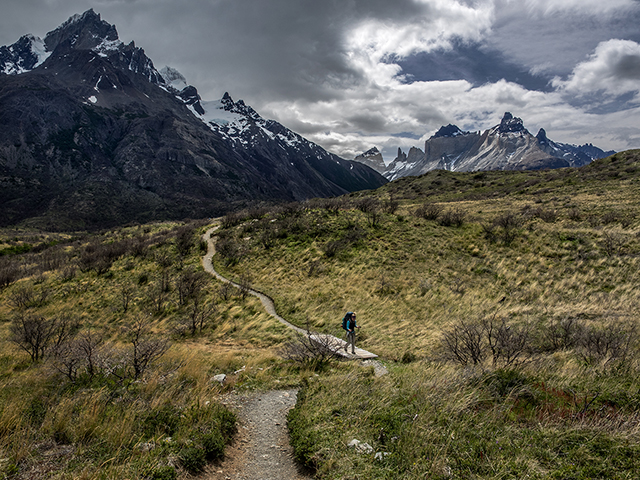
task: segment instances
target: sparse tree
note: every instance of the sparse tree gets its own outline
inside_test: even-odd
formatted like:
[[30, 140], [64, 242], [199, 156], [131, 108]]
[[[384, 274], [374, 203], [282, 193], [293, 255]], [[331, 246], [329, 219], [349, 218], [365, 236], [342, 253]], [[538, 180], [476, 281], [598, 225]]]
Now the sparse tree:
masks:
[[176, 283], [180, 305], [185, 305], [189, 300], [198, 296], [203, 288], [206, 284], [208, 278], [205, 272], [187, 269], [179, 275]]
[[129, 366], [132, 371], [132, 378], [135, 380], [141, 378], [151, 364], [165, 353], [169, 347], [169, 341], [152, 336], [150, 332], [150, 319], [145, 316], [140, 316], [127, 328], [127, 334], [128, 340], [132, 348]]
[[38, 315], [27, 315], [21, 314], [13, 318], [10, 327], [10, 340], [30, 355], [32, 361], [36, 362], [43, 359], [51, 346], [57, 348], [72, 336], [78, 325], [65, 317], [59, 319], [53, 318], [48, 318]]

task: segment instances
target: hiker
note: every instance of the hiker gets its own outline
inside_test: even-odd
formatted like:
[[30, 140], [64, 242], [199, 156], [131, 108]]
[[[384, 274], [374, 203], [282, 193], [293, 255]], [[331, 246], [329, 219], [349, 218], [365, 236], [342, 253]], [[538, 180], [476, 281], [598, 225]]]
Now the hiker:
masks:
[[345, 317], [346, 320], [345, 329], [347, 333], [347, 342], [345, 345], [345, 351], [348, 351], [348, 346], [351, 345], [351, 353], [355, 355], [355, 329], [361, 327], [357, 326], [356, 317], [356, 312], [349, 312]]

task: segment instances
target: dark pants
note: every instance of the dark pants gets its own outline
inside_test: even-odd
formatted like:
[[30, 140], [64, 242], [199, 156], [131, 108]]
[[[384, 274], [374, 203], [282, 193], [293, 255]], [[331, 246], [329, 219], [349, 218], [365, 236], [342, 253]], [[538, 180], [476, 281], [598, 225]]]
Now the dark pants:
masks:
[[347, 343], [344, 350], [348, 350], [349, 345], [351, 345], [351, 353], [355, 355], [355, 330], [351, 331], [347, 331]]

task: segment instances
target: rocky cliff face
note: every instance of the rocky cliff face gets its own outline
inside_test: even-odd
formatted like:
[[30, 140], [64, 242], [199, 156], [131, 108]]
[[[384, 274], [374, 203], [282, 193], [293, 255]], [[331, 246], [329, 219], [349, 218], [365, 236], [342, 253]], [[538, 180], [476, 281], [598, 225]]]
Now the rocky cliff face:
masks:
[[367, 151], [355, 157], [354, 161], [362, 163], [382, 174], [386, 170], [386, 166], [384, 162], [382, 154], [377, 148], [378, 147], [373, 147]]
[[340, 159], [274, 121], [264, 120], [252, 108], [227, 96], [217, 102], [203, 102], [195, 89], [175, 70], [165, 69], [161, 75], [141, 48], [119, 41], [116, 29], [91, 10], [73, 17], [41, 40], [29, 35], [21, 38], [15, 45], [0, 48], [0, 194], [1, 225], [26, 221], [50, 228], [89, 228], [160, 219], [212, 216], [255, 202], [290, 201], [320, 196], [330, 196], [381, 186], [387, 180], [365, 165]]
[[432, 170], [439, 169], [455, 171], [502, 170], [531, 170], [577, 166], [582, 166], [596, 159], [607, 156], [616, 152], [605, 152], [591, 145], [579, 147], [550, 141], [542, 129], [535, 138], [524, 126], [523, 121], [506, 112], [500, 124], [484, 132], [464, 132], [454, 125], [443, 127], [434, 135], [425, 142], [425, 151], [413, 147], [407, 156], [400, 149], [398, 156], [387, 168], [383, 174], [390, 180], [410, 175], [420, 175]]

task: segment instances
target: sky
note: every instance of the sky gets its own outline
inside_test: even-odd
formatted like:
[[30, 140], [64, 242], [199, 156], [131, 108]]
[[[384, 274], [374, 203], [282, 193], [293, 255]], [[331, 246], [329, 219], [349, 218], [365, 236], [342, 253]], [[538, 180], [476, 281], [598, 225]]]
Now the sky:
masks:
[[271, 118], [348, 160], [376, 145], [388, 165], [395, 157], [399, 147], [405, 152], [412, 146], [419, 147], [443, 125], [454, 124], [466, 131], [483, 131], [498, 124], [506, 111], [523, 120], [526, 128], [534, 135], [543, 127], [552, 141], [581, 145], [589, 142], [607, 151], [640, 148], [640, 0], [116, 0], [0, 0], [0, 45], [10, 45], [27, 33], [43, 37], [72, 15], [92, 8], [106, 21], [116, 26], [121, 40], [143, 48], [158, 70], [167, 64], [181, 72], [205, 100], [217, 100], [227, 91], [235, 101], [242, 99], [266, 118]]

